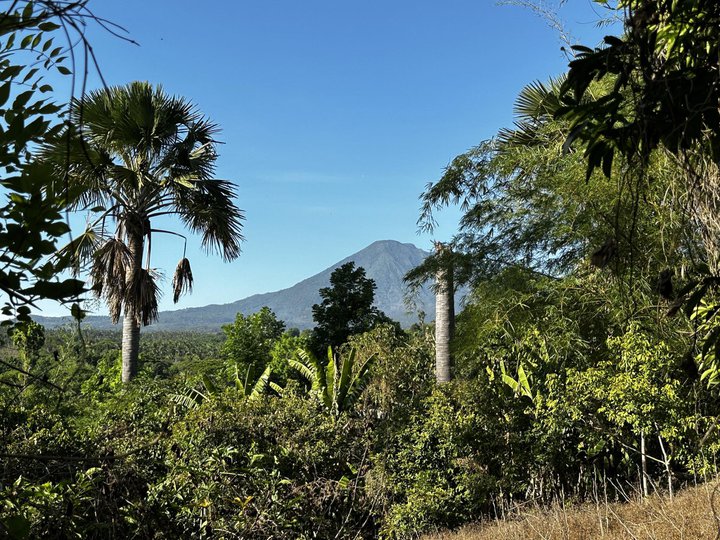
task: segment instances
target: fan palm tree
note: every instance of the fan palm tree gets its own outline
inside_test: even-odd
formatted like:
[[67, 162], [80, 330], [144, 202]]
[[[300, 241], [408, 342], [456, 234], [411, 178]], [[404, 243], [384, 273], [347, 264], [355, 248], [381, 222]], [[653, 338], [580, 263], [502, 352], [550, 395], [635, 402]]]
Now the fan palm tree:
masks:
[[[90, 93], [74, 103], [68, 127], [55, 145], [44, 148], [44, 157], [53, 164], [57, 182], [70, 193], [70, 209], [90, 210], [87, 230], [62, 250], [59, 255], [71, 259], [78, 271], [88, 270], [92, 291], [107, 303], [111, 318], [116, 324], [123, 315], [122, 380], [128, 382], [137, 373], [140, 327], [157, 320], [159, 291], [157, 271], [150, 266], [152, 232], [170, 232], [152, 229], [152, 221], [160, 216], [175, 215], [190, 231], [201, 235], [204, 249], [219, 252], [227, 262], [238, 257], [241, 250], [243, 212], [234, 205], [235, 189], [231, 182], [213, 179], [216, 154], [214, 135], [218, 129], [183, 98], [168, 96], [162, 89], [145, 82], [133, 82], [126, 86], [113, 87]], [[184, 252], [173, 279], [174, 301], [192, 288], [192, 273]]]

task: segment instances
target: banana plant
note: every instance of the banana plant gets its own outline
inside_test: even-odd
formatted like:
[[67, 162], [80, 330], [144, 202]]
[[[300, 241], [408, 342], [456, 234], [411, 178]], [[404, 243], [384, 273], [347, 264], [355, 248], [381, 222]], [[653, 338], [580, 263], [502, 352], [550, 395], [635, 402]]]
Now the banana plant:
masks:
[[518, 367], [517, 374], [517, 380], [507, 373], [504, 361], [500, 361], [501, 374], [503, 383], [510, 387], [516, 395], [522, 395], [534, 400], [529, 379], [521, 363]]
[[256, 400], [267, 393], [270, 388], [279, 395], [282, 396], [284, 389], [275, 382], [270, 381], [272, 371], [270, 366], [267, 366], [263, 372], [254, 384], [252, 384], [252, 371], [250, 367], [247, 368], [244, 379], [240, 378], [238, 365], [235, 365], [235, 379], [234, 381], [235, 387], [247, 400], [252, 401]]
[[313, 354], [303, 349], [299, 349], [296, 354], [297, 358], [289, 360], [290, 366], [297, 370], [311, 385], [311, 392], [336, 416], [352, 408], [369, 382], [371, 374], [371, 369], [377, 359], [374, 353], [361, 363], [356, 363], [357, 351], [353, 347], [345, 358], [341, 358], [333, 353], [332, 348], [328, 347], [326, 366]]
[[[234, 384], [235, 388], [243, 398], [249, 401], [255, 401], [259, 399], [271, 389], [281, 396], [284, 389], [270, 380], [272, 372], [268, 365], [257, 380], [253, 382], [250, 368], [247, 370], [244, 378], [240, 378], [238, 366], [235, 366]], [[171, 400], [185, 407], [193, 409], [197, 408], [205, 401], [216, 398], [220, 392], [217, 386], [207, 374], [202, 376], [202, 389], [191, 387], [187, 388], [183, 393], [171, 395]]]

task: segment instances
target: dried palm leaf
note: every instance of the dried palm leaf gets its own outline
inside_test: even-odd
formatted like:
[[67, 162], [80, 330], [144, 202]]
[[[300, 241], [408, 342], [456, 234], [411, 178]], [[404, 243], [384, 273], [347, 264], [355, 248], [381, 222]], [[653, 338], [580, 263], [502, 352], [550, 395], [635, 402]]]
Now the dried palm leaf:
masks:
[[125, 292], [125, 306], [132, 306], [134, 309], [129, 310], [135, 312], [137, 324], [141, 324], [147, 326], [158, 319], [158, 302], [161, 295], [161, 292], [157, 282], [160, 276], [157, 272], [151, 269], [139, 269], [134, 275], [130, 283], [128, 283]]
[[193, 277], [189, 261], [187, 258], [183, 258], [177, 265], [173, 279], [173, 299], [174, 303], [177, 303], [181, 295], [192, 291], [193, 281]]
[[132, 260], [132, 256], [126, 245], [117, 238], [112, 238], [106, 242], [95, 254], [90, 274], [91, 285], [97, 296], [104, 296], [110, 300], [109, 296], [117, 295], [124, 296], [127, 272]]
[[124, 291], [111, 291], [110, 289], [106, 289], [105, 294], [105, 299], [108, 306], [110, 318], [113, 324], [117, 324], [119, 322], [123, 304], [124, 295]]

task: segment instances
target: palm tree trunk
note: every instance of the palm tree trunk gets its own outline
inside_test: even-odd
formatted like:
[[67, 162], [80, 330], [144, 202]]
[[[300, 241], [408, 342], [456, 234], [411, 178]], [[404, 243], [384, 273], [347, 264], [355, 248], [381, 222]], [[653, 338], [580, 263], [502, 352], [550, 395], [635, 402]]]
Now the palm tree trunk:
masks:
[[[450, 345], [454, 332], [454, 290], [452, 266], [448, 263], [445, 268], [438, 271], [436, 275], [436, 308], [435, 331], [436, 359], [436, 382], [441, 383], [449, 382], [452, 378], [453, 359], [451, 354]], [[438, 252], [449, 249], [447, 247], [437, 243], [436, 248]]]
[[[136, 376], [138, 369], [139, 344], [140, 336], [140, 319], [138, 311], [139, 307], [137, 302], [130, 302], [126, 299], [124, 303], [122, 344], [122, 382], [127, 383]], [[128, 232], [128, 248], [131, 254], [132, 263], [126, 274], [126, 286], [130, 285], [142, 267], [143, 240], [142, 231], [135, 233]]]

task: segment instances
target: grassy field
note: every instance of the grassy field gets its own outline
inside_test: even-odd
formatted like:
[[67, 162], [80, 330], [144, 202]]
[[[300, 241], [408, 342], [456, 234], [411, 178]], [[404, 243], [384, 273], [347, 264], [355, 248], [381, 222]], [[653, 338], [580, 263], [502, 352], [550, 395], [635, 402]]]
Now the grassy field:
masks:
[[505, 519], [463, 528], [457, 531], [427, 536], [423, 540], [549, 540], [632, 539], [645, 540], [720, 539], [720, 480], [699, 486], [685, 489], [672, 498], [657, 495], [627, 503], [609, 503], [587, 504], [576, 507], [564, 507], [560, 505], [544, 510], [537, 509], [517, 512]]

